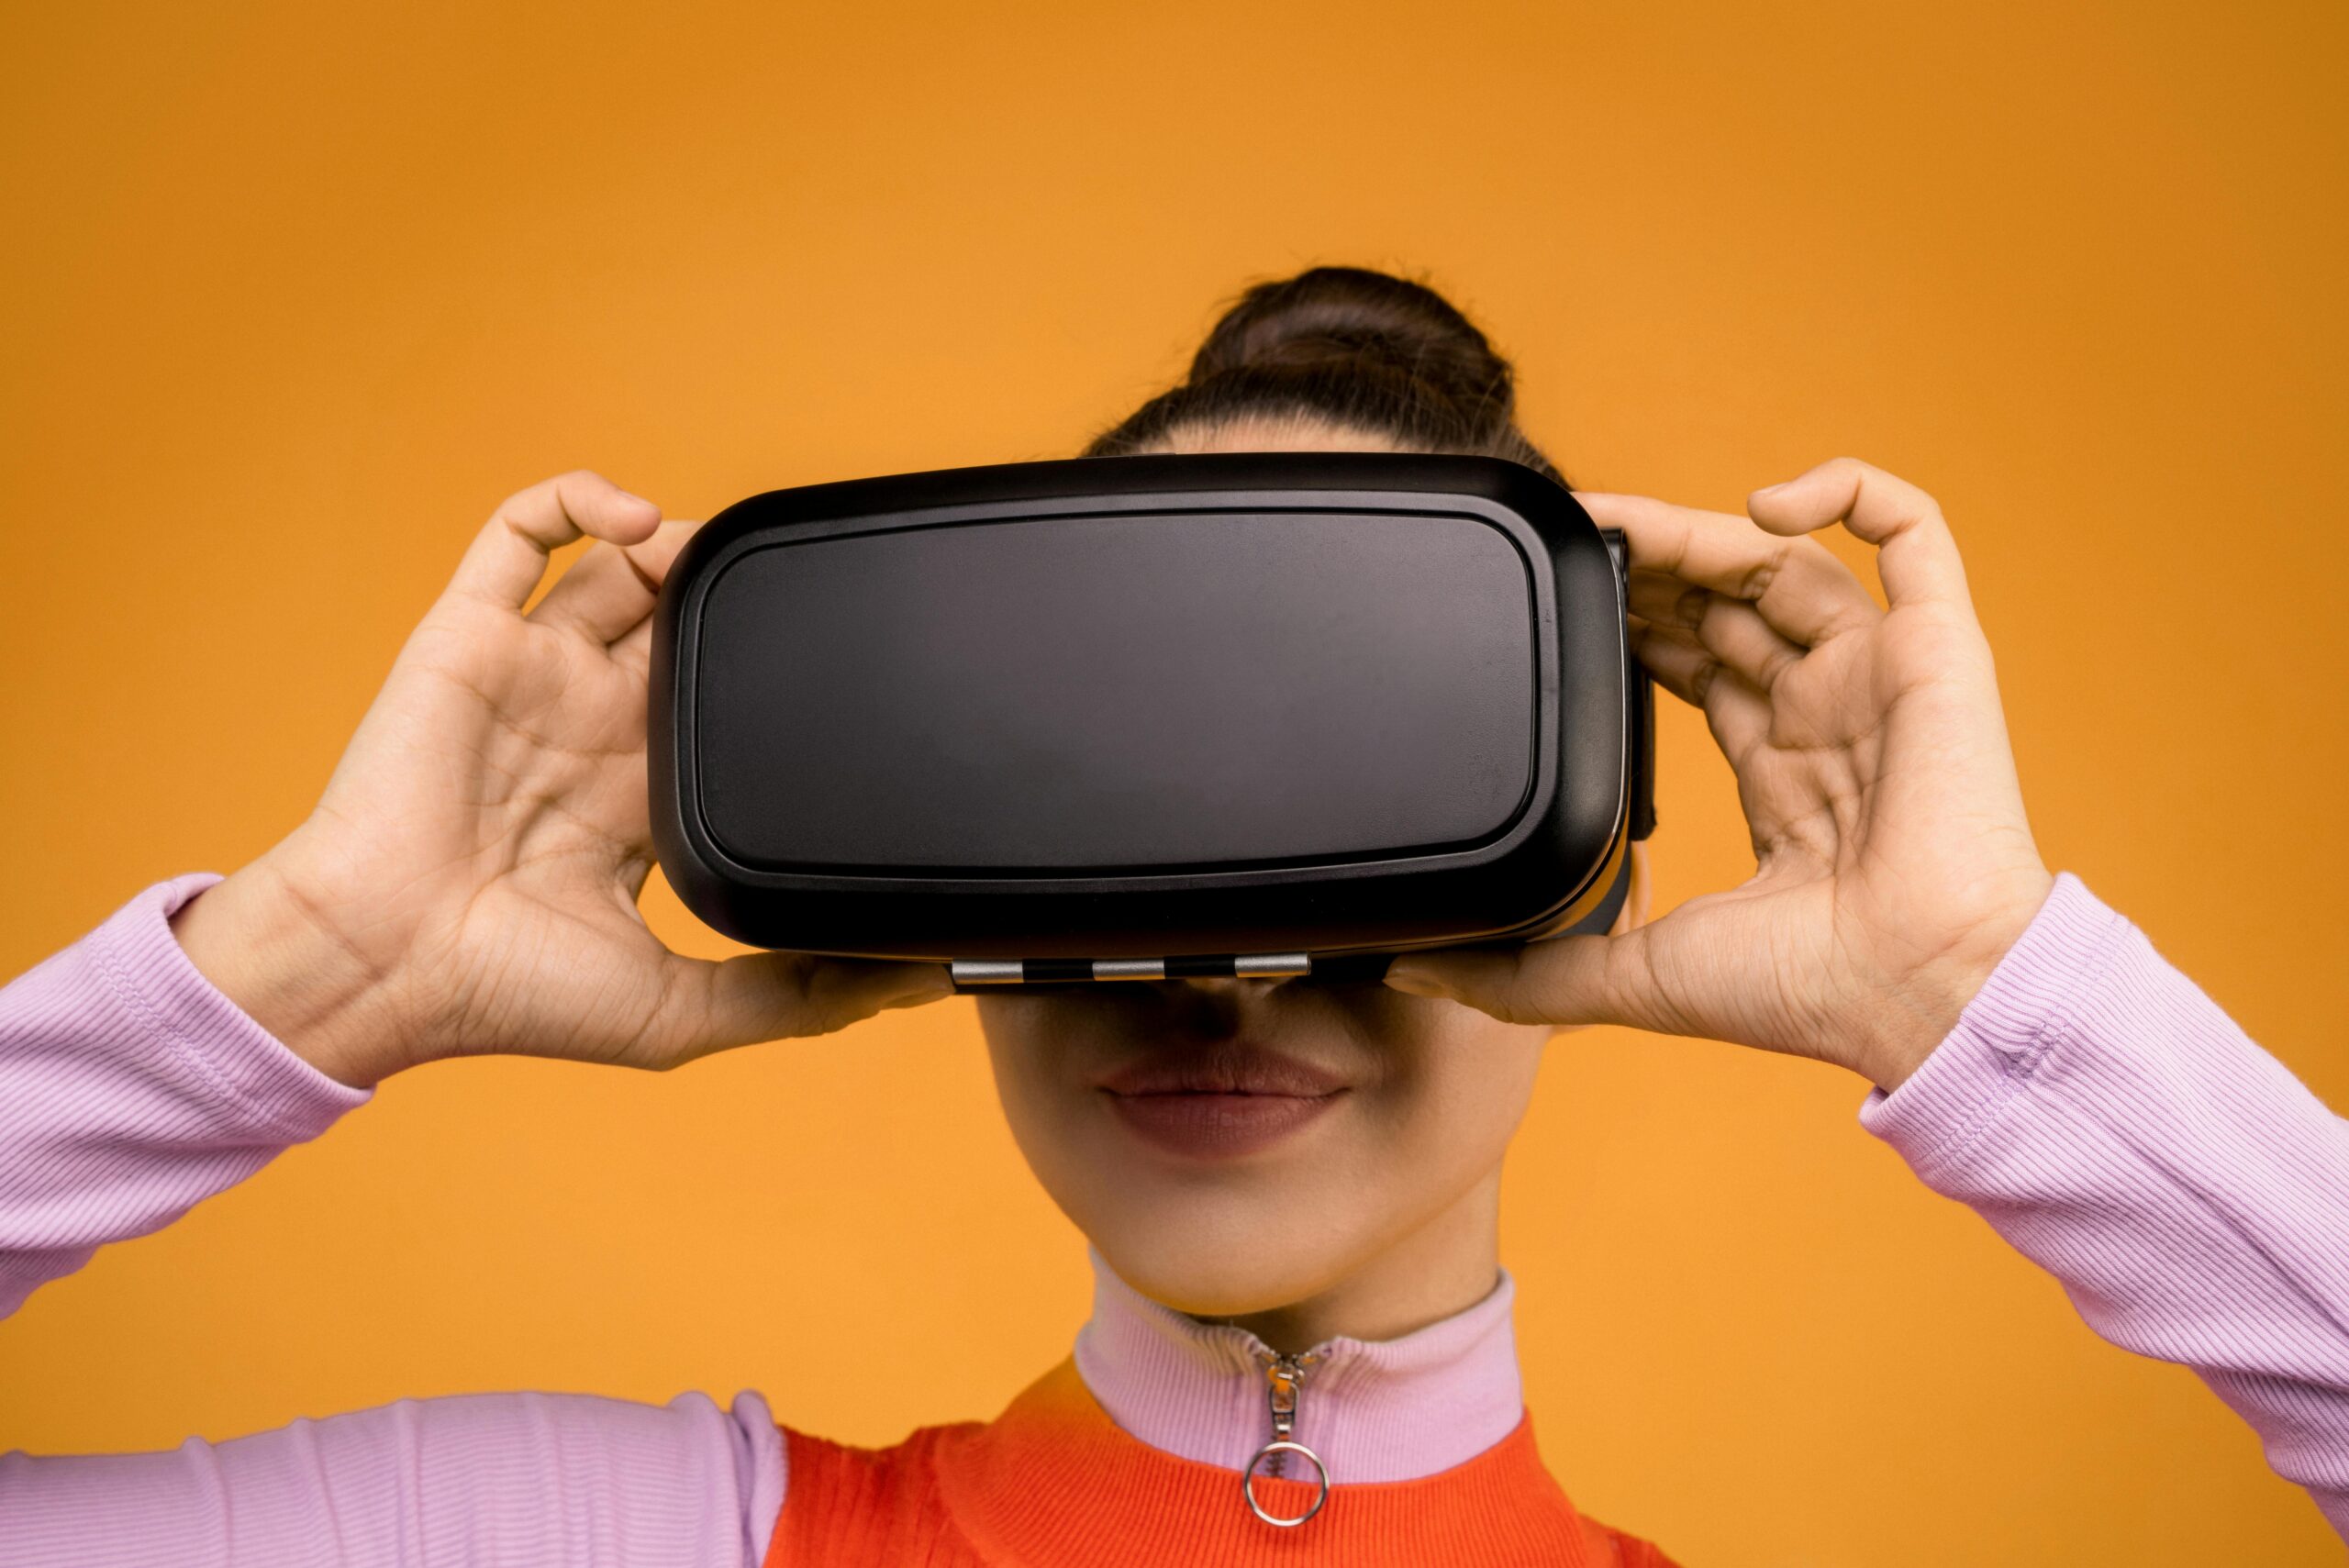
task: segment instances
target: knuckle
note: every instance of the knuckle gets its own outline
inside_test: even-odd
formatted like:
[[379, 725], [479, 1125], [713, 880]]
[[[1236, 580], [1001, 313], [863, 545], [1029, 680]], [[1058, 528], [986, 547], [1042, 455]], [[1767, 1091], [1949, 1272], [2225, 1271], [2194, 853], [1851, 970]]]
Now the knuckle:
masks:
[[508, 516], [527, 510], [545, 498], [551, 495], [563, 482], [563, 475], [552, 475], [521, 488], [507, 495], [496, 507], [496, 515]]
[[805, 1038], [836, 1033], [864, 1017], [866, 1009], [860, 1006], [859, 999], [834, 974], [823, 973], [815, 978], [805, 989], [793, 1032]]
[[818, 1009], [813, 1018], [810, 1032], [816, 1035], [829, 1035], [840, 1032], [868, 1017], [868, 1009], [849, 1000], [836, 1000]]
[[1899, 497], [1898, 510], [1906, 520], [1913, 522], [1938, 523], [1942, 521], [1942, 512], [1936, 498], [1922, 488], [1909, 482], [1887, 475], [1884, 478]]
[[1786, 562], [1787, 552], [1781, 549], [1750, 567], [1741, 577], [1734, 597], [1747, 602], [1762, 598], [1778, 576]]

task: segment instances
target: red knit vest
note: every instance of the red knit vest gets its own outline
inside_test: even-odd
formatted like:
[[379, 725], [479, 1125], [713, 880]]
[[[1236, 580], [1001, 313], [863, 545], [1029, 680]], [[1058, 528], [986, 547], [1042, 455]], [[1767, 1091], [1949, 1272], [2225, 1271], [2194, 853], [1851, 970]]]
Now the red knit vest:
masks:
[[[921, 1429], [890, 1449], [859, 1450], [787, 1429], [788, 1487], [765, 1567], [1038, 1568], [1115, 1563], [1119, 1568], [1251, 1568], [1326, 1563], [1358, 1568], [1673, 1568], [1658, 1550], [1580, 1516], [1539, 1461], [1528, 1418], [1497, 1446], [1451, 1469], [1419, 1480], [1334, 1485], [1321, 1512], [1294, 1529], [1266, 1526], [1245, 1507], [1235, 1472], [1162, 1452], [1117, 1428], [1093, 1397], [1069, 1361], [1024, 1391], [996, 1420]], [[1313, 1499], [1309, 1482], [1260, 1478], [1256, 1496], [1275, 1515], [1296, 1516]]]

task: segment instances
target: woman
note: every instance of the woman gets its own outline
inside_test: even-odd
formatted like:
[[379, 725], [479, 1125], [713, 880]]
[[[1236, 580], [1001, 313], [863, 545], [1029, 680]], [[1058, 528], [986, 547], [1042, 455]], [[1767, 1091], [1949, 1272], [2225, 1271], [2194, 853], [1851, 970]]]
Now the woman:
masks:
[[[1522, 1408], [1496, 1237], [1498, 1167], [1548, 1037], [1597, 1021], [1709, 1037], [1840, 1062], [1872, 1084], [1862, 1121], [2062, 1280], [2096, 1329], [2128, 1349], [2191, 1364], [2266, 1437], [2272, 1462], [2349, 1532], [2349, 1140], [2339, 1122], [2076, 879], [2049, 875], [2025, 821], [1990, 666], [1949, 529], [1921, 492], [1842, 460], [1753, 495], [1748, 520], [1620, 495], [1582, 500], [1631, 540], [1639, 653], [1667, 688], [1701, 707], [1737, 775], [1759, 865], [1751, 880], [1642, 924], [1646, 873], [1614, 935], [1405, 957], [1381, 985], [1206, 980], [983, 995], [978, 1005], [1009, 1125], [1039, 1177], [1095, 1247], [1097, 1303], [1073, 1355], [992, 1423], [927, 1430], [873, 1453], [778, 1429], [759, 1396], [649, 1407], [586, 1396], [487, 1396], [406, 1403], [166, 1454], [0, 1460], [0, 1540], [10, 1563], [173, 1562], [1664, 1562], [1656, 1549], [1582, 1518], [1539, 1465]], [[668, 953], [635, 911], [651, 863], [642, 757], [650, 607], [688, 526], [592, 474], [571, 473], [501, 506], [406, 648], [311, 817], [250, 866], [161, 882], [0, 994], [0, 1310], [112, 1240], [151, 1231], [359, 1105], [384, 1076], [451, 1055], [507, 1051], [664, 1069], [736, 1044], [820, 1033], [951, 992], [938, 967], [754, 954], [710, 963]], [[1377, 273], [1320, 268], [1250, 292], [1213, 331], [1184, 383], [1095, 442], [1093, 453], [1313, 448], [1486, 452], [1556, 473], [1514, 425], [1508, 366], [1433, 293]], [[1809, 534], [1839, 523], [1877, 548], [1888, 612]], [[584, 533], [601, 540], [525, 615], [551, 550]]]

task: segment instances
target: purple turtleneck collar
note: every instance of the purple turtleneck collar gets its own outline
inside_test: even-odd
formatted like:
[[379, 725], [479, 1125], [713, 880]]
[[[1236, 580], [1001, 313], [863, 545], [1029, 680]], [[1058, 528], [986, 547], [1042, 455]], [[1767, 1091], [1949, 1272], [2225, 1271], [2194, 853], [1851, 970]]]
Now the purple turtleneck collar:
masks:
[[[1514, 1284], [1504, 1270], [1493, 1292], [1462, 1312], [1395, 1340], [1370, 1342], [1339, 1336], [1317, 1347], [1299, 1393], [1295, 1437], [1326, 1461], [1331, 1479], [1340, 1484], [1408, 1480], [1449, 1469], [1492, 1447], [1515, 1429], [1524, 1411], [1511, 1320]], [[1254, 1334], [1233, 1325], [1203, 1323], [1149, 1300], [1121, 1280], [1095, 1251], [1091, 1257], [1096, 1281], [1094, 1313], [1077, 1336], [1074, 1361], [1085, 1384], [1119, 1428], [1154, 1447], [1189, 1460], [1241, 1471], [1270, 1436], [1265, 1365], [1272, 1352]]]

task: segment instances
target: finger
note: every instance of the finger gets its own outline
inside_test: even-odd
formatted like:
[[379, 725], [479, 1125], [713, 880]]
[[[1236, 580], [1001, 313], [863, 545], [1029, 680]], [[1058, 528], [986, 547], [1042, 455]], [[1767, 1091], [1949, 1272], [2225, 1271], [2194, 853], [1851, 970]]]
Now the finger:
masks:
[[1759, 693], [1769, 694], [1780, 677], [1810, 652], [1774, 630], [1753, 605], [1715, 595], [1692, 628], [1698, 643]]
[[1766, 695], [1696, 640], [1690, 632], [1675, 628], [1634, 627], [1634, 652], [1671, 694], [1705, 713], [1709, 729], [1733, 766], [1767, 738], [1771, 707]]
[[685, 521], [666, 521], [647, 539], [629, 546], [598, 543], [558, 580], [527, 617], [532, 621], [570, 631], [603, 647], [616, 642], [649, 618], [658, 600], [659, 585], [676, 552], [698, 524]]
[[1645, 497], [1576, 493], [1594, 520], [1625, 532], [1633, 572], [1666, 575], [1753, 605], [1775, 629], [1797, 644], [1812, 647], [1847, 630], [1874, 624], [1882, 613], [1857, 577], [1818, 541], [1772, 535], [1747, 518], [1683, 507]]
[[451, 582], [450, 592], [519, 612], [543, 576], [551, 551], [585, 534], [623, 545], [644, 539], [657, 528], [660, 509], [652, 503], [627, 493], [598, 474], [581, 469], [543, 482], [507, 498], [473, 539]]
[[658, 1065], [674, 1065], [721, 1050], [763, 1041], [829, 1034], [887, 1009], [922, 1005], [954, 994], [946, 968], [941, 964], [828, 958], [798, 953], [759, 952], [717, 961], [673, 957], [670, 984], [648, 1037]]
[[1720, 662], [1695, 641], [1691, 632], [1634, 622], [1631, 631], [1632, 651], [1659, 684], [1686, 705], [1702, 709], [1709, 695], [1710, 684], [1721, 673]]
[[1509, 1023], [1562, 1025], [1616, 1024], [1669, 1033], [1685, 1032], [1658, 991], [1646, 958], [1649, 926], [1614, 936], [1576, 936], [1525, 944], [1516, 948], [1454, 948], [1402, 954], [1390, 963], [1385, 984], [1408, 995], [1456, 1000]]
[[1781, 674], [1809, 651], [1774, 630], [1753, 605], [1681, 583], [1679, 579], [1636, 572], [1630, 576], [1630, 609], [1652, 625], [1689, 630], [1700, 645], [1761, 691], [1768, 692]]
[[1972, 604], [1955, 540], [1932, 497], [1917, 486], [1857, 460], [1838, 457], [1792, 480], [1757, 491], [1748, 500], [1754, 521], [1776, 535], [1802, 535], [1841, 521], [1856, 536], [1878, 548], [1878, 570], [1887, 599], [1895, 606], [1933, 602], [1972, 612]]
[[640, 573], [657, 590], [664, 583], [676, 557], [690, 539], [704, 525], [704, 519], [673, 519], [664, 522], [650, 538], [627, 547], [627, 553]]
[[531, 622], [572, 633], [599, 648], [606, 647], [646, 617], [658, 596], [654, 588], [644, 581], [622, 547], [600, 542], [570, 567], [526, 617]]
[[1634, 569], [1628, 574], [1627, 597], [1629, 612], [1654, 625], [1678, 627], [1693, 630], [1716, 595], [1710, 589], [1690, 584], [1670, 573]]

